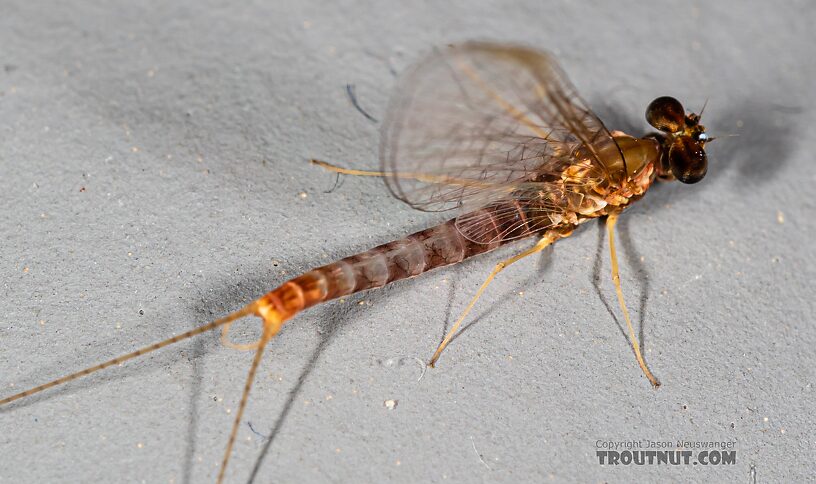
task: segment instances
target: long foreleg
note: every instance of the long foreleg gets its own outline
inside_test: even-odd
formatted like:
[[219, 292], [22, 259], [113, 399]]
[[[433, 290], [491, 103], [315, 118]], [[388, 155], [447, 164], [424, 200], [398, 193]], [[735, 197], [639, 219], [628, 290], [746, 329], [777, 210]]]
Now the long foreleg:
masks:
[[655, 388], [660, 386], [660, 382], [654, 377], [648, 368], [642, 356], [639, 343], [635, 334], [624, 298], [620, 281], [619, 271], [614, 238], [614, 228], [618, 219], [619, 213], [614, 213], [607, 216], [606, 225], [609, 238], [612, 278], [616, 290], [617, 298], [625, 319], [628, 328], [630, 340], [638, 363], [644, 374]]

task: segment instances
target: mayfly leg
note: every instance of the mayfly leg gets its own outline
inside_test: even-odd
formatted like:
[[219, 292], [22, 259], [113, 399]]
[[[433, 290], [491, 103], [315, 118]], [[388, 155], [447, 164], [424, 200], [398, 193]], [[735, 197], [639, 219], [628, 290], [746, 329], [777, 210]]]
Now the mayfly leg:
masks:
[[315, 159], [311, 159], [310, 162], [327, 170], [341, 174], [357, 176], [365, 176], [382, 177], [391, 176], [391, 174], [384, 172], [362, 170], [348, 169], [340, 167], [325, 161]]
[[473, 187], [490, 187], [489, 183], [459, 178], [440, 175], [432, 175], [421, 173], [399, 173], [351, 169], [343, 168], [325, 161], [315, 159], [311, 159], [310, 162], [334, 173], [356, 176], [362, 176], [392, 178], [414, 180], [426, 183]]
[[655, 388], [660, 387], [660, 382], [652, 375], [645, 362], [641, 353], [640, 347], [631, 322], [630, 317], [624, 298], [620, 281], [618, 262], [616, 252], [614, 237], [614, 229], [620, 213], [612, 213], [607, 216], [606, 224], [609, 240], [612, 278], [615, 286], [618, 301], [624, 316], [625, 321], [627, 325], [632, 346], [638, 363], [644, 374]]
[[531, 248], [520, 253], [515, 256], [498, 263], [494, 268], [458, 319], [448, 332], [443, 340], [440, 344], [429, 362], [429, 366], [434, 367], [442, 352], [455, 335], [464, 320], [488, 286], [493, 280], [497, 274], [510, 265], [524, 258], [541, 252], [559, 238], [569, 235], [569, 233], [557, 233], [550, 230]]

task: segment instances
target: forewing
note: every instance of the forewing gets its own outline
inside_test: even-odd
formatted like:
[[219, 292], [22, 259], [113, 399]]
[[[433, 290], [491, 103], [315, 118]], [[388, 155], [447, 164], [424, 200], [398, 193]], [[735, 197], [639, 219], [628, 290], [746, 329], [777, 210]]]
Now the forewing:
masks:
[[[596, 146], [613, 138], [602, 123], [586, 106], [553, 58], [547, 53], [524, 47], [484, 43], [467, 43], [436, 51], [417, 64], [401, 81], [384, 122], [380, 153], [382, 171], [393, 173], [385, 180], [394, 195], [420, 211], [442, 211], [460, 207], [467, 209], [490, 205], [502, 200], [515, 199], [532, 206], [534, 200], [559, 187], [555, 181], [572, 162], [572, 156], [579, 148], [592, 165], [584, 174], [597, 182], [603, 178], [614, 185], [608, 168], [596, 154]], [[464, 230], [478, 231], [478, 217], [470, 217], [467, 223], [460, 221], [459, 228], [472, 239]], [[558, 211], [562, 206], [552, 202], [546, 210]], [[545, 228], [546, 220], [533, 221], [536, 227]]]

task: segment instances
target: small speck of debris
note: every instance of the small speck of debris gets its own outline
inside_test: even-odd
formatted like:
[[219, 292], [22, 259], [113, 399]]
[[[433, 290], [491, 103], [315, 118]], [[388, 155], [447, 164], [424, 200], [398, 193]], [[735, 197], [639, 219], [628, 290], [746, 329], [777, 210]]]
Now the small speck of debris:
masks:
[[783, 212], [777, 210], [776, 219], [779, 224], [784, 224], [785, 220]]
[[22, 272], [24, 273], [28, 273], [29, 271], [29, 267], [27, 266], [23, 268]]
[[769, 420], [769, 418], [768, 417], [764, 417], [763, 420], [764, 422], [768, 422]]
[[137, 153], [141, 150], [137, 147], [135, 146], [131, 148], [131, 150], [133, 153]]
[[142, 448], [144, 447], [144, 444], [140, 442], [141, 443], [137, 443], [137, 448], [141, 449]]
[[397, 406], [399, 401], [395, 400], [385, 400], [384, 403], [385, 408], [389, 410], [394, 410]]
[[302, 199], [304, 199], [308, 198], [308, 194], [305, 192], [300, 192], [298, 196]]
[[79, 192], [81, 193], [86, 191], [86, 189], [83, 185], [83, 187], [80, 187]]
[[144, 315], [144, 310], [140, 309], [139, 311], [139, 315]]
[[[250, 430], [255, 434], [260, 437], [264, 440], [269, 440], [269, 437], [258, 432], [253, 426], [251, 422], [247, 421], [247, 424]], [[252, 438], [248, 438], [249, 441]]]

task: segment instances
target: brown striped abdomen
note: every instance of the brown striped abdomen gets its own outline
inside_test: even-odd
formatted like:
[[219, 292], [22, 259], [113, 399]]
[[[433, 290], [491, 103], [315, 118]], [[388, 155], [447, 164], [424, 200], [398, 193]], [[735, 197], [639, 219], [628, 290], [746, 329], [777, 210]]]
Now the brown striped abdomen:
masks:
[[[465, 238], [455, 226], [455, 220], [450, 220], [441, 224], [369, 250], [312, 270], [283, 284], [261, 298], [260, 302], [273, 307], [284, 322], [301, 311], [322, 302], [370, 289], [381, 287], [391, 282], [416, 276], [436, 268], [460, 262], [467, 258], [492, 250], [500, 246], [502, 242], [494, 242], [489, 244], [477, 243]], [[492, 229], [485, 231], [485, 240], [491, 240], [505, 229], [495, 222]], [[526, 218], [520, 207], [516, 206], [522, 219]], [[495, 210], [491, 207], [480, 211]]]

